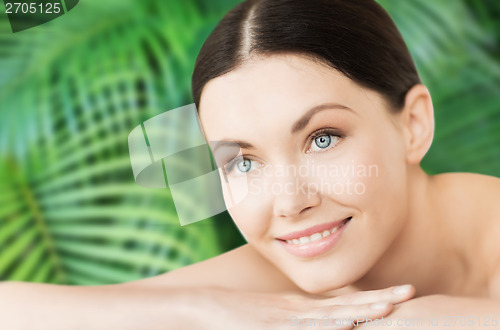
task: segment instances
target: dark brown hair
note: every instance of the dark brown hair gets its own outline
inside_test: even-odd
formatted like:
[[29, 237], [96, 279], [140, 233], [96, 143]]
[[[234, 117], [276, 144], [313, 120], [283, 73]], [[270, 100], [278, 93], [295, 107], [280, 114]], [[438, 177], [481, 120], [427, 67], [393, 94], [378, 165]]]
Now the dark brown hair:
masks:
[[332, 67], [362, 86], [376, 91], [385, 97], [395, 112], [400, 110], [404, 104], [405, 95], [412, 86], [421, 82], [416, 67], [403, 39], [395, 24], [383, 8], [373, 0], [247, 0], [237, 5], [225, 15], [203, 44], [196, 61], [192, 78], [192, 92], [195, 105], [199, 109], [202, 90], [208, 81], [236, 69], [249, 59], [250, 53], [260, 55], [268, 55], [280, 53], [294, 53], [303, 55]]

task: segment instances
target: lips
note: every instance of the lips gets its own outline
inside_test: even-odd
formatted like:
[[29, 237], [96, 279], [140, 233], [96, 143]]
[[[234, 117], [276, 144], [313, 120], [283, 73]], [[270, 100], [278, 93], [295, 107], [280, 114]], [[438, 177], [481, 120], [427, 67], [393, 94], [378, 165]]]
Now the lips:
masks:
[[321, 234], [325, 231], [330, 231], [335, 228], [337, 228], [343, 225], [352, 219], [352, 216], [341, 220], [328, 223], [316, 225], [301, 231], [296, 231], [289, 234], [278, 237], [275, 238], [285, 241], [291, 241], [295, 239], [299, 240], [302, 237], [307, 237], [317, 233]]
[[349, 224], [352, 217], [348, 217], [343, 220], [332, 222], [311, 227], [305, 230], [294, 232], [287, 235], [281, 236], [276, 240], [284, 249], [294, 256], [302, 258], [310, 258], [319, 256], [334, 248], [339, 240], [340, 240]]

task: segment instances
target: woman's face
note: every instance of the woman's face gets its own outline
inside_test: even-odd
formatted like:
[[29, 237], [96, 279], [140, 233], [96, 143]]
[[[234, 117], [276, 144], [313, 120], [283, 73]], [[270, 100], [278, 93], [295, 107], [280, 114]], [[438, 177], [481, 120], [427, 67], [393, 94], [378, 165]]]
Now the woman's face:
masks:
[[255, 60], [229, 73], [210, 81], [204, 88], [200, 103], [200, 119], [207, 139], [210, 143], [221, 174], [225, 200], [230, 214], [251, 245], [305, 291], [312, 293], [320, 293], [339, 288], [359, 280], [380, 259], [400, 232], [405, 221], [407, 195], [405, 149], [397, 115], [390, 114], [384, 99], [377, 93], [362, 87], [332, 69], [302, 57], [293, 55], [275, 55]]

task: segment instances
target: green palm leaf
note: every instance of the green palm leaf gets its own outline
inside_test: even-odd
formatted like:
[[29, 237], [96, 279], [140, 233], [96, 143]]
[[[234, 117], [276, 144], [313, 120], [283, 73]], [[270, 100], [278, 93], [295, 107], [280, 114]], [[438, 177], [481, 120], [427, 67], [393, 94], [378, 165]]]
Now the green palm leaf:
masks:
[[[45, 25], [17, 34], [10, 34], [5, 17], [1, 17], [0, 98], [2, 109], [0, 116], [0, 279], [88, 285], [123, 282], [157, 274], [217, 255], [228, 247], [219, 243], [214, 219], [183, 227], [179, 223], [168, 189], [144, 189], [134, 183], [126, 142], [129, 132], [143, 121], [168, 109], [190, 103], [190, 73], [196, 55], [197, 37], [215, 23], [215, 15], [202, 15], [201, 8], [194, 3], [110, 2], [86, 1], [64, 16]], [[227, 227], [226, 231], [236, 233], [234, 227]]]
[[497, 16], [486, 14], [499, 12], [500, 6], [497, 2], [479, 1], [455, 1], [451, 0], [430, 2], [425, 0], [397, 1], [381, 0], [380, 2], [389, 12], [396, 22], [409, 46], [424, 83], [429, 87], [434, 102], [436, 126], [434, 143], [421, 165], [430, 173], [454, 171], [476, 172], [500, 177], [500, 48]]

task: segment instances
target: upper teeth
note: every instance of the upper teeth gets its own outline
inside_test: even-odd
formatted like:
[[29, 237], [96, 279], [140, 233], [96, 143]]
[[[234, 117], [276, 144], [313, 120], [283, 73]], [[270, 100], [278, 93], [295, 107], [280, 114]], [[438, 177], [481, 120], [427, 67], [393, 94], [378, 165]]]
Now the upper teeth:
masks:
[[318, 232], [308, 236], [301, 237], [297, 239], [288, 240], [286, 241], [287, 243], [296, 245], [297, 244], [304, 244], [316, 241], [328, 236], [334, 233], [342, 226], [340, 225], [330, 230], [325, 230], [322, 232]]

